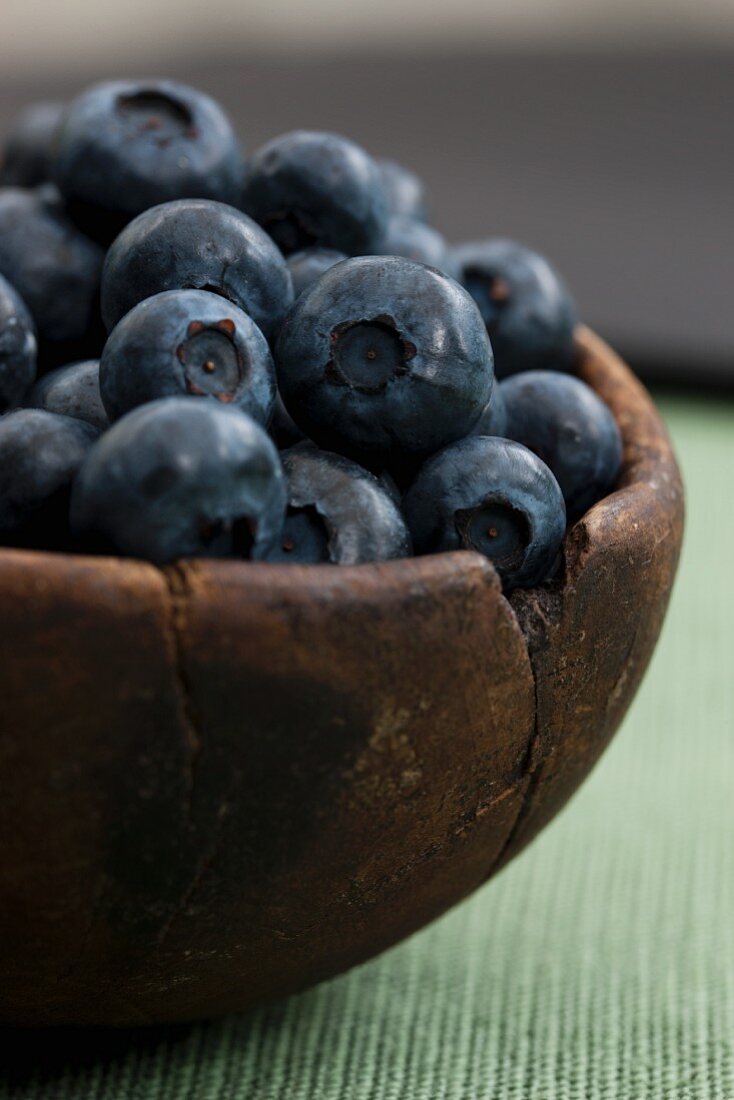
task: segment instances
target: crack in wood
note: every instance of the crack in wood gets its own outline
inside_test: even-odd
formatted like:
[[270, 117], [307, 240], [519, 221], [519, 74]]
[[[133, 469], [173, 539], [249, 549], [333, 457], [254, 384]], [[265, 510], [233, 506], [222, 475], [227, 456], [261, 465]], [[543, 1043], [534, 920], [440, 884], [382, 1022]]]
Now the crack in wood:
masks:
[[223, 824], [229, 812], [230, 804], [226, 799], [221, 805], [218, 812], [212, 843], [199, 862], [189, 883], [175, 908], [161, 926], [156, 937], [156, 947], [159, 951], [167, 939], [176, 922], [186, 911], [200, 884], [207, 873], [215, 864], [222, 848], [224, 832]]
[[[485, 882], [512, 858], [512, 849], [523, 825], [534, 803], [535, 793], [540, 782], [548, 753], [542, 751], [540, 711], [539, 673], [536, 663], [536, 646], [538, 639], [545, 639], [561, 618], [561, 593], [559, 587], [525, 591], [516, 594], [517, 600], [510, 603], [510, 608], [524, 641], [533, 683], [533, 724], [519, 772], [526, 784], [515, 818], [498, 853], [492, 861], [485, 877]], [[578, 524], [573, 533], [574, 545], [583, 547], [588, 537], [583, 524]], [[568, 577], [570, 550], [568, 535], [565, 550], [564, 575]]]
[[186, 656], [185, 642], [188, 629], [188, 618], [189, 604], [192, 592], [188, 566], [181, 562], [159, 569], [165, 582], [168, 599], [168, 609], [166, 624], [178, 696], [180, 715], [186, 739], [184, 765], [185, 792], [184, 797], [184, 815], [188, 826], [192, 825], [194, 791], [197, 766], [199, 762], [203, 746], [202, 726], [193, 695], [193, 687]]

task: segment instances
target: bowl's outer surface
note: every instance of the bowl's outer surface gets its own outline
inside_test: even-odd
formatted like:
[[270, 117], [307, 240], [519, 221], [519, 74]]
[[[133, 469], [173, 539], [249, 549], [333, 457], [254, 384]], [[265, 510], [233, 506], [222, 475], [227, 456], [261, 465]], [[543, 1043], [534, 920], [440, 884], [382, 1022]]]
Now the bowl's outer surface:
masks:
[[563, 582], [504, 600], [492, 567], [478, 555], [462, 553], [352, 568], [248, 565], [230, 562], [188, 562], [162, 571], [140, 562], [0, 551], [0, 611], [5, 639], [0, 667], [0, 754], [5, 782], [0, 808], [0, 1019], [14, 1023], [130, 1024], [180, 1020], [237, 1009], [304, 987], [367, 958], [420, 927], [478, 886], [526, 844], [567, 799], [608, 743], [644, 674], [664, 616], [682, 537], [683, 503], [679, 473], [664, 428], [645, 391], [601, 340], [581, 329], [579, 372], [610, 403], [624, 435], [625, 465], [618, 491], [594, 507], [568, 534]]

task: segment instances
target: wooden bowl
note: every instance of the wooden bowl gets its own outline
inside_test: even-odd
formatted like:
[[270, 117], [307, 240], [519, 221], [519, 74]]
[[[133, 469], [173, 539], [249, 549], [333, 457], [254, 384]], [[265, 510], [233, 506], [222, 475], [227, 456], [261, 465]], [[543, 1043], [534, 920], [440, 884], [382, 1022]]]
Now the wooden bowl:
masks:
[[182, 1020], [235, 1010], [303, 988], [361, 962], [421, 927], [487, 880], [537, 834], [581, 782], [616, 730], [644, 673], [663, 620], [681, 543], [683, 507], [680, 477], [663, 425], [645, 390], [598, 337], [580, 330], [578, 373], [610, 404], [624, 436], [625, 460], [618, 490], [593, 508], [567, 535], [563, 580], [504, 599], [491, 564], [471, 552], [348, 568], [251, 565], [225, 561], [189, 561], [161, 570], [139, 561], [0, 551], [0, 601], [4, 641], [0, 671], [3, 841], [0, 880], [0, 1019], [14, 1024], [134, 1024]]

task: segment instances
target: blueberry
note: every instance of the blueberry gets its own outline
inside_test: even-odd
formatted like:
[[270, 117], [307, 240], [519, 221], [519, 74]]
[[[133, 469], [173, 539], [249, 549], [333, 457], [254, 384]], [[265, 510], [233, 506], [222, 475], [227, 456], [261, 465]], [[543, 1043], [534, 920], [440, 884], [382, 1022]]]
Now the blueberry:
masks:
[[417, 220], [400, 216], [394, 216], [389, 219], [385, 233], [376, 250], [376, 254], [400, 256], [435, 267], [452, 275], [449, 253], [445, 240], [437, 230]]
[[64, 215], [66, 211], [65, 203], [62, 195], [54, 183], [49, 181], [37, 185], [32, 189], [35, 196], [42, 205], [50, 210], [59, 214]]
[[563, 492], [569, 520], [574, 521], [611, 490], [618, 477], [622, 460], [622, 442], [618, 426], [608, 407], [587, 384], [572, 376], [550, 371], [522, 372], [504, 381], [498, 388], [504, 399], [507, 416], [507, 436], [523, 444], [539, 456], [552, 470]]
[[248, 216], [226, 204], [200, 199], [183, 199], [153, 207], [139, 215], [115, 240], [106, 257], [102, 279], [102, 316], [109, 330], [140, 301], [162, 291], [185, 288], [211, 291], [232, 302], [249, 314], [268, 339], [273, 337], [293, 299], [291, 279], [284, 259], [268, 235]]
[[401, 491], [392, 475], [387, 470], [383, 470], [376, 475], [379, 482], [382, 487], [395, 504], [400, 508], [402, 501], [402, 495]]
[[136, 406], [163, 397], [186, 395], [215, 399], [223, 404], [232, 404], [264, 424], [270, 419], [276, 392], [274, 366], [266, 339], [250, 317], [237, 307], [219, 296], [202, 290], [174, 290], [158, 294], [139, 303], [114, 328], [104, 347], [100, 363], [100, 387], [103, 403], [110, 420], [115, 420]]
[[417, 175], [392, 160], [386, 159], [377, 162], [387, 202], [389, 214], [425, 222], [427, 218], [427, 214], [424, 185]]
[[377, 165], [358, 145], [335, 134], [305, 131], [296, 131], [274, 139], [256, 152], [248, 163], [242, 202], [243, 209], [268, 231], [284, 254], [315, 246], [338, 250], [351, 255], [371, 252], [383, 235], [387, 217], [385, 198]]
[[52, 145], [65, 105], [57, 102], [39, 102], [28, 107], [18, 116], [12, 129], [5, 141], [0, 164], [0, 185], [30, 188], [46, 182], [50, 176]]
[[52, 175], [78, 221], [90, 234], [109, 242], [129, 220], [149, 207], [176, 199], [200, 197], [238, 205], [243, 175], [243, 159], [230, 122], [218, 104], [208, 96], [185, 85], [166, 80], [142, 81], [105, 82], [91, 87], [70, 103], [62, 118], [56, 145]]
[[312, 247], [290, 254], [287, 263], [292, 278], [294, 294], [296, 298], [321, 277], [326, 271], [337, 263], [347, 258], [344, 253], [330, 249]]
[[276, 348], [279, 383], [288, 410], [305, 433], [327, 449], [335, 450], [374, 468], [392, 468], [429, 454], [470, 432], [490, 396], [493, 378], [491, 349], [482, 320], [472, 299], [456, 282], [434, 269], [397, 257], [362, 257], [345, 261], [331, 269], [296, 301], [285, 321]]
[[26, 392], [33, 382], [36, 372], [37, 347], [34, 324], [26, 305], [10, 284], [0, 275], [0, 413], [20, 404]]
[[231, 407], [179, 398], [165, 398], [138, 408], [113, 425], [92, 448], [74, 484], [71, 509], [72, 528], [86, 545], [162, 564], [183, 556], [235, 556], [263, 559], [279, 545], [286, 504], [286, 487], [277, 451], [262, 428], [251, 417]]
[[284, 404], [279, 392], [277, 392], [269, 428], [269, 432], [279, 450], [284, 450], [296, 444], [306, 440], [306, 436], [296, 424]]
[[281, 457], [288, 484], [288, 509], [280, 547], [270, 556], [271, 561], [296, 562], [329, 562], [346, 565], [405, 557], [411, 553], [411, 541], [404, 519], [391, 495], [374, 475], [339, 455], [322, 451], [308, 443], [294, 447]]
[[515, 587], [532, 587], [548, 577], [557, 561], [565, 530], [565, 509], [560, 487], [548, 467], [530, 451], [514, 441], [487, 437], [471, 437], [449, 446], [425, 464], [404, 499], [404, 510], [418, 553], [431, 553], [461, 549], [473, 549], [491, 559], [507, 591]]
[[64, 351], [69, 343], [86, 339], [98, 320], [98, 299], [103, 253], [99, 247], [80, 233], [59, 208], [41, 191], [35, 192], [12, 188], [0, 189], [0, 271], [15, 288], [28, 306], [35, 323], [40, 340], [51, 345], [59, 345]]
[[453, 259], [458, 278], [477, 302], [487, 327], [493, 347], [497, 377], [502, 378], [520, 371], [538, 369], [569, 369], [573, 358], [573, 335], [577, 317], [575, 305], [567, 289], [557, 273], [542, 256], [515, 242], [497, 239], [466, 244], [454, 250]]
[[491, 397], [471, 434], [475, 436], [480, 435], [503, 437], [507, 436], [507, 414], [501, 385], [494, 384]]
[[103, 431], [109, 426], [109, 420], [102, 403], [99, 385], [99, 363], [96, 359], [61, 366], [48, 373], [36, 382], [25, 399], [25, 406], [40, 409], [85, 421]]
[[66, 548], [68, 544], [68, 509], [71, 483], [98, 431], [90, 425], [78, 420], [37, 409], [21, 409], [6, 414], [0, 420], [0, 542], [5, 544], [49, 548]]

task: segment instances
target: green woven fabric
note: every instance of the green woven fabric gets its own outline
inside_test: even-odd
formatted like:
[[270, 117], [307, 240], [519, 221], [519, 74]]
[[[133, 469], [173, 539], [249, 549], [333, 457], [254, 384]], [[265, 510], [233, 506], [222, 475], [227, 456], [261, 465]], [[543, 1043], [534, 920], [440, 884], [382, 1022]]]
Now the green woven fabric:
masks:
[[675, 399], [664, 404], [688, 483], [689, 518], [682, 569], [661, 644], [626, 724], [593, 775], [563, 813], [521, 858], [472, 898], [425, 931], [359, 970], [288, 1002], [245, 1016], [172, 1031], [110, 1036], [13, 1036], [14, 1081], [0, 1096], [118, 1100], [591, 1100], [734, 1100], [734, 460], [734, 407]]

